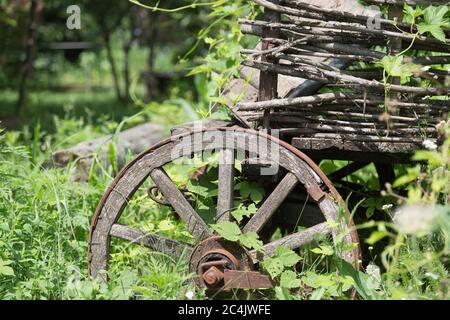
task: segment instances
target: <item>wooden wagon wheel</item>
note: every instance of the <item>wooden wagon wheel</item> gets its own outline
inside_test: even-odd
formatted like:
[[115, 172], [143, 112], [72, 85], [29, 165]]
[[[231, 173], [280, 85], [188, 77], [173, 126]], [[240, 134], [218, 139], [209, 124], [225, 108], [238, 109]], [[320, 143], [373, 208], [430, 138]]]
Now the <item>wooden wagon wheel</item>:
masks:
[[[277, 247], [283, 245], [292, 249], [296, 249], [310, 242], [319, 234], [331, 234], [334, 240], [344, 244], [357, 243], [357, 248], [340, 253], [343, 258], [358, 267], [359, 253], [358, 237], [344, 203], [332, 184], [318, 167], [302, 153], [288, 144], [264, 133], [246, 129], [232, 127], [192, 131], [163, 141], [138, 156], [119, 173], [105, 193], [92, 220], [89, 244], [89, 273], [91, 277], [106, 280], [106, 273], [100, 271], [108, 269], [110, 238], [115, 237], [137, 243], [154, 250], [159, 251], [174, 257], [180, 257], [184, 251], [190, 259], [190, 271], [199, 273], [200, 283], [207, 286], [227, 285], [228, 280], [228, 288], [250, 288], [267, 287], [268, 283], [262, 274], [254, 271], [254, 265], [262, 258], [255, 252], [249, 252], [236, 243], [230, 242], [216, 236], [161, 167], [182, 157], [189, 157], [193, 154], [214, 151], [220, 152], [218, 193], [216, 222], [230, 220], [233, 203], [234, 175], [234, 157], [235, 151], [253, 152], [257, 158], [276, 164], [286, 173], [276, 187], [261, 204], [257, 211], [242, 227], [243, 233], [251, 231], [260, 232], [280, 206], [291, 191], [297, 186], [302, 186], [317, 205], [326, 220], [335, 222], [335, 228], [331, 223], [323, 222], [301, 231], [289, 234], [280, 239], [264, 244], [265, 257], [274, 256]], [[198, 242], [197, 246], [193, 246], [152, 233], [145, 233], [137, 229], [118, 224], [119, 217], [133, 195], [149, 176], [161, 193]], [[246, 278], [251, 280], [233, 282], [243, 271]]]

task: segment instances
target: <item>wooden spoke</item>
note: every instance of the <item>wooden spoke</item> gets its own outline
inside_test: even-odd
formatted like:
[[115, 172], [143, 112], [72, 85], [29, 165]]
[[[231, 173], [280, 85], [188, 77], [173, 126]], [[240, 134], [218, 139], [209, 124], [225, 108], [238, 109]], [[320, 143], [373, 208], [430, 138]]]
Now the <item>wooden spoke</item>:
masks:
[[[331, 229], [326, 222], [315, 225], [305, 230], [295, 233], [289, 235], [278, 240], [276, 240], [265, 245], [264, 246], [265, 257], [273, 257], [276, 253], [276, 248], [280, 246], [285, 246], [291, 249], [296, 249], [312, 241], [316, 235], [321, 234], [327, 234], [331, 233]], [[252, 256], [256, 253], [252, 252]]]
[[226, 221], [230, 221], [230, 212], [232, 208], [233, 204], [234, 180], [234, 150], [225, 149], [220, 151], [219, 166], [219, 177], [218, 194], [218, 198], [216, 216], [216, 222]]
[[167, 238], [151, 233], [145, 233], [140, 230], [126, 226], [118, 224], [114, 224], [111, 229], [110, 235], [133, 243], [137, 243], [143, 246], [156, 251], [162, 252], [174, 258], [178, 258], [182, 256], [189, 257], [192, 252], [193, 248], [189, 245], [178, 242], [178, 241]]
[[274, 190], [248, 222], [244, 227], [243, 230], [244, 233], [253, 231], [256, 232], [260, 231], [263, 226], [267, 223], [270, 218], [276, 211], [288, 195], [297, 184], [298, 180], [294, 174], [289, 172], [281, 181]]
[[155, 168], [150, 174], [152, 179], [164, 196], [164, 197], [171, 205], [185, 223], [189, 231], [196, 237], [202, 239], [212, 234], [209, 228], [203, 220], [192, 207], [190, 204], [177, 187], [168, 176], [162, 168]]

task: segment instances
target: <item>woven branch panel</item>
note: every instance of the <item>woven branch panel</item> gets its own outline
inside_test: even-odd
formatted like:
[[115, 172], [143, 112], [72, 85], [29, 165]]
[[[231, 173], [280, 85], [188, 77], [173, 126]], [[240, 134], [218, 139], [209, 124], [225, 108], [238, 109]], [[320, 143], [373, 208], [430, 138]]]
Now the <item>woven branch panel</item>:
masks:
[[[283, 135], [295, 138], [297, 142], [306, 137], [301, 148], [319, 148], [314, 144], [323, 145], [323, 139], [337, 139], [367, 143], [384, 143], [373, 147], [373, 151], [388, 152], [391, 144], [398, 143], [394, 148], [400, 148], [403, 144], [406, 154], [420, 148], [425, 139], [439, 143], [440, 128], [448, 118], [450, 107], [449, 93], [450, 74], [444, 65], [450, 65], [450, 28], [443, 28], [447, 40], [439, 40], [427, 33], [419, 35], [417, 27], [402, 21], [403, 4], [416, 5], [425, 1], [373, 0], [365, 2], [388, 7], [390, 18], [374, 18], [373, 11], [362, 14], [330, 9], [313, 5], [306, 1], [292, 0], [253, 0], [264, 8], [264, 16], [255, 20], [240, 19], [242, 33], [261, 37], [262, 46], [257, 49], [244, 49], [245, 58], [242, 65], [261, 70], [259, 101], [238, 103], [234, 109], [240, 117], [255, 127], [267, 127], [279, 129]], [[320, 91], [311, 96], [289, 97], [279, 97], [276, 92], [270, 93], [270, 86], [275, 86], [278, 74], [312, 80], [322, 85]], [[398, 67], [402, 70], [403, 78], [398, 77]], [[385, 68], [389, 62], [394, 70]], [[434, 6], [440, 2], [433, 1]]]

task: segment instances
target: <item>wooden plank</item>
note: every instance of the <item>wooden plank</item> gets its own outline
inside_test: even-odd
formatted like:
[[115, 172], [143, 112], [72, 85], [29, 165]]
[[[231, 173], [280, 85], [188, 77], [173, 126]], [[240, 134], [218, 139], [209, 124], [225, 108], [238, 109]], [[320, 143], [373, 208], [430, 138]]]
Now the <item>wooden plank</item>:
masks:
[[292, 139], [292, 144], [296, 147], [303, 150], [324, 150], [329, 149], [346, 151], [375, 152], [412, 154], [415, 150], [420, 149], [419, 145], [417, 143], [388, 141], [384, 142], [374, 141], [362, 141], [342, 139], [336, 138], [334, 139], [322, 137], [316, 138], [304, 138], [296, 137]]
[[297, 184], [299, 182], [297, 178], [294, 174], [289, 172], [281, 181], [270, 195], [264, 202], [262, 205], [243, 228], [243, 232], [245, 233], [253, 231], [256, 232], [260, 231], [264, 225], [268, 222], [270, 218], [276, 211], [280, 206], [284, 200], [289, 194]]
[[185, 257], [189, 257], [192, 252], [193, 248], [190, 246], [168, 238], [151, 233], [144, 233], [143, 231], [130, 227], [118, 224], [114, 224], [111, 229], [110, 235], [121, 239], [142, 245], [147, 248], [161, 252], [162, 252], [172, 257], [177, 259], [184, 255]]
[[375, 163], [411, 163], [411, 157], [415, 150], [420, 149], [417, 144], [413, 143], [370, 142], [364, 141], [345, 141], [337, 139], [311, 138], [293, 138], [291, 144], [306, 154], [315, 161], [319, 161], [325, 159], [339, 160], [360, 161], [369, 157]]
[[[307, 229], [287, 236], [264, 245], [264, 258], [271, 257], [276, 255], [276, 248], [280, 246], [284, 246], [289, 248], [293, 250], [299, 248], [304, 245], [309, 243], [314, 240], [315, 236], [320, 234], [324, 235], [329, 234], [331, 230], [327, 223], [325, 222], [314, 226]], [[252, 256], [254, 256], [255, 252], [251, 252]]]
[[181, 192], [164, 171], [162, 168], [156, 168], [149, 174], [164, 196], [165, 200], [167, 200], [185, 223], [189, 231], [196, 237], [202, 239], [212, 234], [209, 228], [203, 220], [192, 207]]
[[[258, 97], [258, 101], [262, 101], [274, 99], [278, 97], [277, 91], [278, 85], [278, 73], [269, 71], [260, 71], [259, 93]], [[280, 14], [276, 12], [270, 10], [266, 8], [264, 13], [264, 17], [266, 21], [271, 22], [278, 22], [280, 19]], [[268, 110], [264, 110], [264, 114], [262, 124], [263, 128], [270, 128], [270, 109], [266, 109]], [[267, 40], [263, 40], [261, 44], [261, 50], [263, 51], [271, 49], [275, 46]], [[269, 29], [263, 28], [263, 33], [270, 37], [277, 38], [277, 32], [272, 29], [268, 28]], [[263, 55], [260, 60], [274, 63], [278, 61], [273, 57]], [[278, 3], [280, 0], [273, 0], [274, 3]]]
[[230, 221], [230, 212], [233, 206], [234, 180], [234, 150], [226, 149], [220, 151], [219, 163], [219, 167], [218, 198], [216, 216], [216, 222]]

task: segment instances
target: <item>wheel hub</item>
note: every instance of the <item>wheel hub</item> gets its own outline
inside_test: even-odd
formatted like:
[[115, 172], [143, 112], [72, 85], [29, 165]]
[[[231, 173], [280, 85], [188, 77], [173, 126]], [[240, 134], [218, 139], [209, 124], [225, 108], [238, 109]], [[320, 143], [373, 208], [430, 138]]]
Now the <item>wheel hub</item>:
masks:
[[272, 287], [272, 283], [269, 277], [253, 270], [253, 263], [252, 258], [247, 251], [235, 242], [228, 241], [218, 236], [214, 236], [204, 240], [198, 244], [191, 255], [189, 269], [193, 272], [197, 274], [196, 283], [201, 286], [205, 286], [209, 291], [229, 290], [235, 288], [255, 289], [258, 288], [268, 288]]

